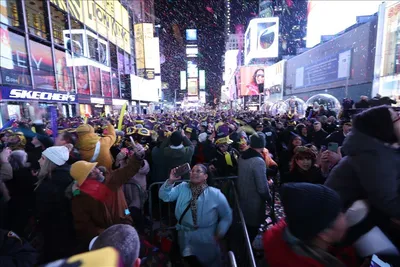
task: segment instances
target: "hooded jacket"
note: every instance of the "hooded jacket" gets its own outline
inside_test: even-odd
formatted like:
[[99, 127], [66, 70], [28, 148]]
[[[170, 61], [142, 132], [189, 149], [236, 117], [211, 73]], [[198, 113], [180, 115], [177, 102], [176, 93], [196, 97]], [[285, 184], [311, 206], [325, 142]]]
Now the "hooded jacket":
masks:
[[[172, 169], [181, 165], [188, 163], [190, 164], [194, 153], [194, 146], [190, 140], [185, 136], [183, 136], [183, 145], [178, 148], [174, 148], [170, 146], [169, 145], [169, 139], [162, 144], [161, 147], [164, 151], [164, 159], [166, 171], [167, 171], [166, 176], [164, 179], [167, 179], [171, 170]], [[189, 178], [189, 174], [188, 174], [183, 177], [183, 179], [187, 179]]]
[[[148, 162], [145, 159], [141, 168], [139, 169], [138, 173], [133, 176], [128, 182], [124, 184], [123, 189], [126, 201], [129, 208], [134, 207], [141, 209], [143, 204], [146, 199], [146, 186], [147, 188], [146, 175], [149, 173], [150, 169]], [[140, 191], [139, 186], [141, 189]]]
[[238, 162], [238, 175], [237, 186], [240, 203], [246, 223], [251, 226], [259, 226], [265, 219], [266, 201], [271, 202], [271, 197], [268, 185], [266, 171], [267, 170], [266, 163], [260, 153], [251, 148], [243, 152]]
[[400, 156], [399, 151], [380, 141], [354, 129], [345, 139], [342, 149], [347, 156], [342, 159], [337, 166], [333, 168], [325, 184], [339, 193], [344, 204], [344, 208], [348, 208], [355, 201], [361, 199], [368, 199], [369, 204], [388, 215], [395, 218], [400, 219], [400, 196], [399, 192], [400, 172]]
[[97, 142], [100, 142], [100, 151], [97, 158], [93, 161], [99, 162], [97, 166], [103, 166], [107, 168], [107, 170], [111, 170], [112, 168], [113, 159], [111, 154], [110, 149], [116, 141], [116, 136], [114, 127], [110, 124], [108, 124], [107, 129], [107, 134], [102, 137], [100, 137], [95, 133], [93, 127], [89, 126], [89, 131], [85, 132], [77, 132], [78, 136], [78, 141], [77, 146], [82, 160], [91, 162], [94, 155], [95, 150]]

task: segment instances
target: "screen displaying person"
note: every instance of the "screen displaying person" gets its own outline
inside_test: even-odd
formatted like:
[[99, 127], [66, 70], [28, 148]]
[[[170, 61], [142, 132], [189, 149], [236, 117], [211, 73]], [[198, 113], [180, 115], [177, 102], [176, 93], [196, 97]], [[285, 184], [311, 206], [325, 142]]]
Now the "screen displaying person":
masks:
[[258, 95], [263, 92], [264, 88], [264, 70], [262, 69], [257, 69], [254, 74], [253, 77], [252, 81], [246, 86], [246, 94], [244, 95]]

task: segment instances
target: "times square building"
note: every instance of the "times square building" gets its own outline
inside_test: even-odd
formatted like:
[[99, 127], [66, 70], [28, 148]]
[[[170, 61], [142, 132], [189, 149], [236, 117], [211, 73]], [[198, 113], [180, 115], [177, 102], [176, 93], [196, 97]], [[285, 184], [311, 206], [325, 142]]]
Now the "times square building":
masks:
[[133, 28], [132, 16], [120, 2], [113, 0], [96, 1], [86, 0], [0, 0], [0, 113], [3, 123], [8, 119], [33, 118], [38, 107], [46, 109], [50, 106], [57, 106], [58, 115], [66, 117], [81, 116], [86, 114], [95, 115], [116, 113], [130, 97], [130, 75], [134, 73]]

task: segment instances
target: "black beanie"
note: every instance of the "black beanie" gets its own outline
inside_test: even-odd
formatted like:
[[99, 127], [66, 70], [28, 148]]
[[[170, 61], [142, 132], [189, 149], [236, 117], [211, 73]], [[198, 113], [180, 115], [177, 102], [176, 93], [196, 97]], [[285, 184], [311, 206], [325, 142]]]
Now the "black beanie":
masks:
[[377, 139], [383, 142], [392, 144], [398, 141], [394, 133], [393, 123], [390, 112], [388, 106], [379, 106], [371, 108], [356, 115], [353, 121], [353, 128], [362, 133], [369, 136]]
[[253, 148], [265, 148], [266, 143], [265, 138], [265, 134], [261, 132], [258, 132], [251, 135], [250, 140], [250, 147]]
[[182, 135], [182, 133], [178, 131], [174, 131], [176, 132], [173, 132], [170, 138], [170, 141], [173, 146], [177, 146], [181, 145], [183, 140]]
[[317, 236], [317, 234], [330, 227], [341, 211], [341, 203], [339, 195], [334, 191], [326, 186], [307, 183], [288, 183], [283, 185], [281, 191], [281, 199], [286, 216], [286, 220], [289, 230], [294, 236], [303, 241], [308, 241]]

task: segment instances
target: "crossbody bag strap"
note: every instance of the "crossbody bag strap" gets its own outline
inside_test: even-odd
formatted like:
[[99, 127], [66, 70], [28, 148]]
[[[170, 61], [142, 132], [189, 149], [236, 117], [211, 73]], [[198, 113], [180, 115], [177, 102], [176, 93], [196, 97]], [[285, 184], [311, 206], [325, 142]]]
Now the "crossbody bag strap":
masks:
[[[179, 222], [178, 220], [178, 224], [181, 224], [182, 220], [184, 216], [188, 211], [190, 207], [193, 200], [194, 199], [191, 199], [188, 204], [184, 211], [180, 217]], [[204, 190], [203, 190], [199, 196], [198, 195], [197, 199], [203, 194]]]
[[190, 208], [192, 200], [191, 202], [190, 200], [187, 206], [184, 211], [180, 217], [179, 222], [178, 220], [178, 224], [182, 224], [181, 223], [184, 216], [188, 211]]

